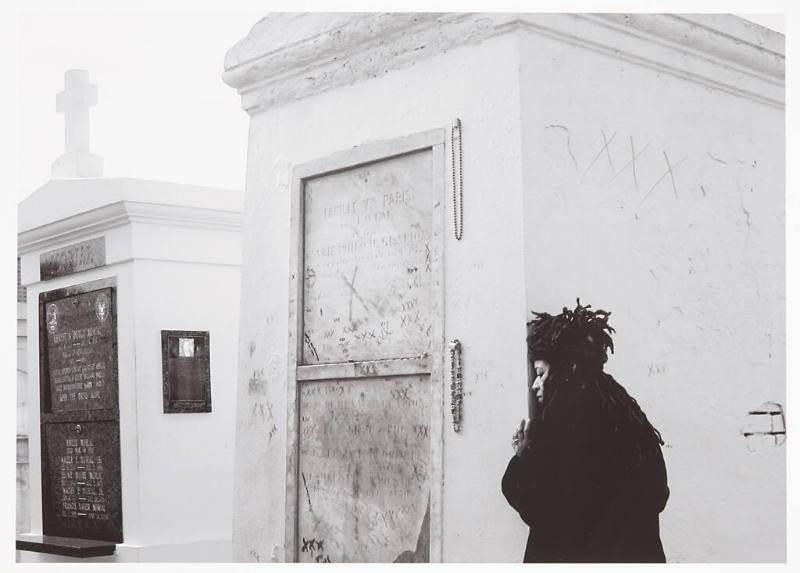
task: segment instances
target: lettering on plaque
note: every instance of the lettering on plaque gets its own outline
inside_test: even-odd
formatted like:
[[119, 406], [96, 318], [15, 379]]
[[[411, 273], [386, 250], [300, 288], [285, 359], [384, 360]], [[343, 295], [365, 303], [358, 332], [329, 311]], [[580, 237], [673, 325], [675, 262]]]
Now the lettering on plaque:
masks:
[[48, 402], [47, 412], [117, 408], [117, 359], [115, 315], [112, 287], [86, 292], [78, 293], [43, 302], [42, 330], [44, 378], [48, 387], [45, 398]]
[[99, 237], [40, 254], [40, 280], [48, 280], [106, 265], [105, 242], [105, 237]]
[[46, 488], [43, 492], [43, 505], [47, 534], [122, 542], [121, 498], [118, 424], [114, 421], [46, 424], [43, 439], [47, 460], [46, 469], [47, 475]]
[[39, 299], [39, 313], [41, 393], [40, 410], [42, 426], [41, 436], [43, 533], [49, 535], [122, 542], [122, 532], [118, 390], [115, 280], [111, 278], [41, 293]]
[[421, 356], [430, 352], [432, 326], [430, 309], [431, 287], [432, 189], [432, 152], [425, 150], [306, 180], [304, 192], [303, 319], [303, 341], [302, 364], [310, 364]]
[[341, 562], [386, 562], [403, 561], [418, 548], [417, 561], [429, 561], [429, 527], [431, 385], [428, 375], [334, 381], [301, 382], [299, 393], [300, 410], [297, 518], [298, 522], [298, 560], [302, 562], [326, 561]]

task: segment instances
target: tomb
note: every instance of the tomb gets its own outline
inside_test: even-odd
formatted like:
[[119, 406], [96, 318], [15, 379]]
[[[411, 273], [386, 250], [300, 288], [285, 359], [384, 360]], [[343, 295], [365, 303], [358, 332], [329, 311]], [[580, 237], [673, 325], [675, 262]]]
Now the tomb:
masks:
[[511, 435], [526, 411], [526, 321], [531, 310], [557, 312], [577, 299], [611, 311], [617, 351], [606, 368], [629, 389], [667, 441], [664, 449], [673, 495], [661, 517], [662, 538], [669, 561], [780, 561], [785, 559], [785, 449], [776, 440], [754, 455], [739, 429], [724, 421], [743, 419], [761, 403], [784, 403], [784, 52], [782, 35], [725, 15], [313, 13], [268, 15], [226, 54], [223, 80], [238, 91], [250, 119], [237, 402], [232, 558], [249, 562], [521, 562], [528, 529], [501, 495], [500, 481], [511, 454]]
[[48, 535], [122, 542], [117, 343], [116, 281], [106, 279], [44, 292], [39, 295], [40, 413], [42, 463], [42, 509]]
[[[29, 530], [17, 535], [18, 561], [230, 561], [234, 406], [239, 288], [241, 192], [135, 179], [101, 177], [102, 158], [88, 153], [88, 112], [67, 120], [67, 150], [53, 166], [53, 178], [20, 203], [18, 244], [22, 286], [27, 290], [27, 415], [29, 438]], [[87, 73], [73, 70], [66, 73], [68, 96], [59, 95], [59, 107], [93, 104], [97, 89], [86, 85]]]

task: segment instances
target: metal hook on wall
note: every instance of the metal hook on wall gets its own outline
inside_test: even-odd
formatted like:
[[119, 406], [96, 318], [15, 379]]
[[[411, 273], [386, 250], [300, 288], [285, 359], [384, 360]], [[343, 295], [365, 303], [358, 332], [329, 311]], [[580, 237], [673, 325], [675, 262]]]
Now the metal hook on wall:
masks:
[[460, 432], [461, 428], [463, 397], [463, 377], [462, 354], [462, 347], [461, 343], [458, 339], [454, 339], [449, 343], [451, 366], [451, 411], [453, 428], [456, 433]]

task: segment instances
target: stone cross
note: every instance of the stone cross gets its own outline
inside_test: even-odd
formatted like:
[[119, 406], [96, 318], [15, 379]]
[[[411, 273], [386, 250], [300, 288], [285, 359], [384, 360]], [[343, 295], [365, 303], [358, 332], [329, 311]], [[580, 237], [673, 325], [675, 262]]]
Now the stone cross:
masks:
[[90, 153], [89, 148], [90, 133], [89, 118], [89, 108], [97, 103], [97, 84], [89, 84], [89, 75], [87, 70], [68, 70], [65, 74], [65, 90], [56, 95], [56, 112], [65, 114], [65, 152], [52, 164], [51, 173], [53, 177], [102, 177], [103, 162], [102, 157]]

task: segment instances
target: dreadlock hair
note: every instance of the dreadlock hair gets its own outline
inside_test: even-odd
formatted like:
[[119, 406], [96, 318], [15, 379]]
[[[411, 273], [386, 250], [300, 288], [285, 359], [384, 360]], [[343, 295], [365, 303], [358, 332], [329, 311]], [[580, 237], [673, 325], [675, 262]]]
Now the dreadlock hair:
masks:
[[591, 305], [581, 306], [579, 297], [576, 308], [572, 311], [563, 306], [562, 314], [553, 316], [547, 313], [532, 312], [537, 317], [527, 323], [527, 341], [530, 358], [546, 359], [554, 367], [562, 367], [568, 362], [577, 362], [590, 364], [601, 369], [607, 358], [606, 352], [608, 348], [614, 353], [614, 346], [610, 334], [616, 332], [608, 323], [609, 312], [602, 310], [590, 311]]
[[535, 318], [527, 323], [527, 341], [529, 361], [540, 359], [548, 361], [551, 367], [549, 387], [542, 410], [542, 418], [546, 417], [551, 405], [559, 403], [559, 394], [568, 393], [575, 385], [595, 391], [606, 414], [617, 429], [624, 427], [634, 429], [639, 438], [634, 440], [638, 461], [649, 452], [643, 451], [643, 446], [649, 450], [664, 443], [659, 431], [653, 427], [636, 401], [613, 377], [603, 371], [609, 349], [614, 352], [613, 340], [610, 335], [616, 331], [607, 322], [611, 313], [601, 309], [594, 311], [590, 310], [591, 305], [582, 306], [578, 297], [576, 309], [570, 310], [564, 307], [560, 315], [533, 312]]

